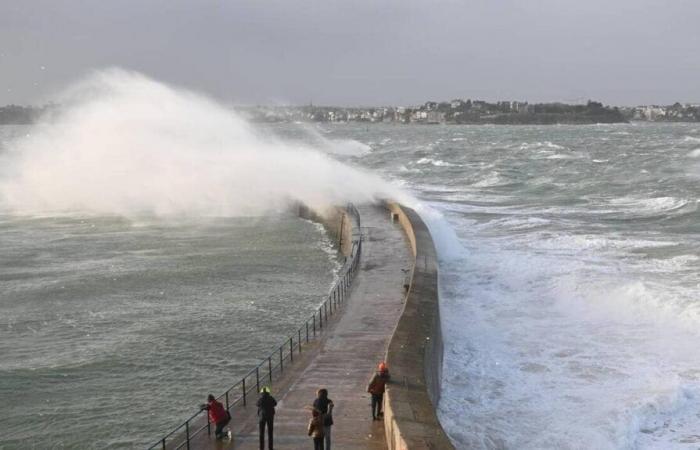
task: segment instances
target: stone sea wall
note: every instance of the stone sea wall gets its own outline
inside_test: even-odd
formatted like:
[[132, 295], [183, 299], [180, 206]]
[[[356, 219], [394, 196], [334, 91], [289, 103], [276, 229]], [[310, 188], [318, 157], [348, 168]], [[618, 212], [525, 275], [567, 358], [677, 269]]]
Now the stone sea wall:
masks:
[[441, 389], [443, 346], [438, 294], [438, 270], [436, 250], [427, 226], [416, 212], [409, 208], [388, 202], [387, 207], [394, 218], [403, 227], [416, 260], [410, 278], [410, 285], [406, 297], [404, 310], [390, 342], [386, 358], [392, 377], [384, 398], [384, 423], [389, 450], [404, 450], [433, 449], [448, 450], [454, 448], [439, 422], [436, 411]]

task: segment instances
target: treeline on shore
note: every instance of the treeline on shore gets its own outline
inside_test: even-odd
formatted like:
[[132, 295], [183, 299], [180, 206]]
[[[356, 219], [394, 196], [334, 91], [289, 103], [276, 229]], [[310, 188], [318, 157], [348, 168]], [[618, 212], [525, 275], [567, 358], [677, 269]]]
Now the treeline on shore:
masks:
[[[670, 122], [700, 122], [700, 105], [674, 103], [668, 106], [651, 106], [621, 107], [607, 106], [595, 101], [589, 101], [584, 104], [548, 103], [531, 104], [527, 102], [510, 101], [488, 102], [456, 99], [449, 102], [427, 102], [421, 105], [412, 107], [341, 107], [308, 105], [302, 106], [252, 106], [235, 108], [249, 119], [258, 122], [346, 122], [444, 124], [502, 124], [506, 125], [543, 124], [572, 124], [625, 123], [631, 121]], [[61, 107], [52, 103], [41, 107], [12, 105], [0, 106], [0, 125], [20, 125], [33, 123], [48, 112], [57, 111]]]

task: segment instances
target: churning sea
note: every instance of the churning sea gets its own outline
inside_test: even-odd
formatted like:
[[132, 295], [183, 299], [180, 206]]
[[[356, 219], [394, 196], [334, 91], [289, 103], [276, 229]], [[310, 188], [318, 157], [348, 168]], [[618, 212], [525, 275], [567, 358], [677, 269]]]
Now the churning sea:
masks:
[[560, 449], [694, 449], [700, 446], [700, 128], [698, 124], [632, 124], [616, 125], [566, 126], [347, 126], [323, 127], [329, 139], [353, 139], [368, 146], [353, 162], [377, 170], [409, 191], [424, 204], [423, 213], [435, 235], [440, 256], [440, 295], [446, 354], [439, 417], [457, 448]]
[[[700, 447], [700, 126], [696, 124], [639, 124], [572, 126], [430, 126], [379, 124], [321, 124], [310, 129], [292, 124], [264, 125], [264, 129], [284, 140], [314, 146], [320, 140], [334, 144], [336, 160], [377, 173], [417, 199], [415, 204], [434, 232], [440, 258], [440, 288], [445, 354], [439, 418], [458, 449], [687, 449]], [[326, 236], [314, 225], [289, 216], [195, 220], [176, 224], [111, 217], [29, 216], [0, 215], [0, 396], [6, 406], [0, 410], [0, 447], [14, 448], [52, 432], [52, 441], [67, 447], [90, 447], [98, 429], [102, 446], [120, 447], [148, 443], [174, 424], [174, 414], [200, 402], [206, 388], [219, 391], [229, 384], [228, 374], [246, 370], [317, 304], [332, 281], [334, 266]]]

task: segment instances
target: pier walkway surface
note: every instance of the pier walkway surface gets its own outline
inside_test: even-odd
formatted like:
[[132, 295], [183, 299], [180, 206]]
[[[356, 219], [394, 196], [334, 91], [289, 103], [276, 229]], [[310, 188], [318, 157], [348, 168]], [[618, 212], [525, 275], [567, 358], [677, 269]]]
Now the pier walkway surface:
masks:
[[[280, 450], [295, 450], [314, 447], [306, 432], [310, 412], [307, 407], [313, 403], [318, 388], [326, 388], [335, 405], [333, 413], [332, 447], [339, 450], [370, 449], [387, 449], [383, 421], [372, 421], [369, 395], [366, 391], [366, 386], [378, 363], [384, 358], [389, 341], [403, 309], [405, 269], [412, 267], [412, 257], [407, 240], [400, 225], [391, 222], [389, 212], [383, 207], [371, 205], [358, 206], [362, 222], [363, 244], [360, 270], [353, 283], [350, 296], [341, 314], [329, 322], [324, 337], [312, 345], [305, 347], [300, 359], [286, 370], [282, 379], [273, 383], [272, 392], [278, 403], [274, 426], [274, 448]], [[204, 432], [191, 443], [192, 449], [259, 449], [256, 408], [253, 400], [246, 408], [237, 407], [232, 411], [233, 419], [231, 423], [234, 437], [232, 442], [218, 442]]]

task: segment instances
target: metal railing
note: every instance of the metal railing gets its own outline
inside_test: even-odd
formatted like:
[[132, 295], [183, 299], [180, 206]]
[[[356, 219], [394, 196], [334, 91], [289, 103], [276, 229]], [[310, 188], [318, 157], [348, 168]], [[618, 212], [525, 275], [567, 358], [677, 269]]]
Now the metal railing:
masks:
[[[328, 318], [333, 316], [347, 299], [349, 288], [359, 268], [359, 262], [362, 250], [362, 242], [360, 232], [360, 215], [354, 205], [348, 203], [346, 210], [355, 220], [350, 254], [339, 273], [338, 278], [327, 297], [309, 319], [294, 333], [250, 371], [216, 399], [223, 403], [228, 412], [235, 405], [246, 406], [251, 399], [254, 403], [261, 386], [271, 385], [274, 379], [282, 374], [287, 367], [293, 363], [296, 354], [298, 358], [306, 344], [317, 338], [328, 325]], [[205, 430], [211, 435], [211, 424], [206, 409], [200, 409], [185, 421], [148, 448], [150, 450], [171, 448], [178, 449], [185, 448], [189, 450], [192, 439]], [[204, 424], [198, 426], [196, 422]]]

